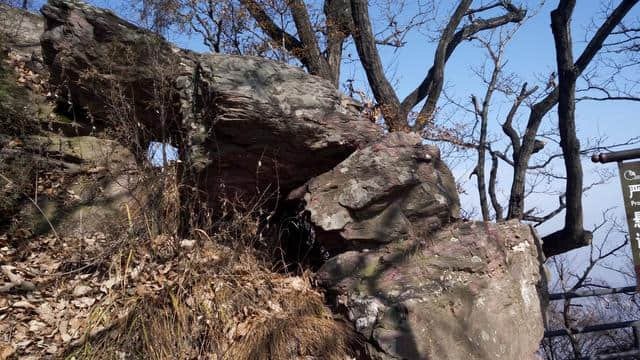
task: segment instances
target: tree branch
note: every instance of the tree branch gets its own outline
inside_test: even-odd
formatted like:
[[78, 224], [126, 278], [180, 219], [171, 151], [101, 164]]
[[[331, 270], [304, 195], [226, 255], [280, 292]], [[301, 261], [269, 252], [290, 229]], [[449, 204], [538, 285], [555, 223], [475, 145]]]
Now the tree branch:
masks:
[[471, 24], [464, 26], [454, 34], [455, 30], [461, 21], [463, 16], [467, 14], [471, 1], [461, 0], [456, 10], [452, 16], [440, 39], [433, 64], [422, 83], [402, 101], [403, 110], [408, 112], [422, 100], [428, 98], [419, 115], [414, 128], [419, 129], [429, 122], [434, 114], [436, 104], [441, 92], [444, 81], [444, 68], [447, 61], [460, 43], [464, 40], [468, 40], [480, 31], [491, 29], [510, 23], [516, 23], [522, 21], [526, 14], [525, 10], [518, 8], [507, 2], [500, 2], [500, 6], [504, 7], [509, 12], [504, 15], [488, 19], [476, 19]]
[[[514, 172], [512, 185], [510, 195], [508, 217], [510, 219], [522, 219], [523, 215], [526, 172], [528, 167], [528, 163], [533, 153], [537, 132], [544, 116], [558, 103], [559, 97], [559, 87], [555, 89], [532, 107], [520, 150], [516, 154], [514, 151]], [[573, 67], [576, 76], [580, 75], [601, 47], [608, 35], [621, 21], [630, 10], [639, 0], [623, 0], [613, 12], [606, 19], [596, 32]]]
[[360, 60], [367, 76], [369, 84], [379, 105], [383, 115], [391, 131], [399, 130], [404, 131], [408, 130], [407, 120], [408, 112], [401, 111], [400, 103], [393, 88], [384, 74], [384, 68], [377, 49], [368, 10], [368, 1], [364, 0], [351, 0], [351, 10], [354, 23], [356, 30], [353, 35]]
[[337, 88], [340, 75], [332, 73], [326, 60], [322, 55], [317, 41], [315, 32], [312, 26], [305, 3], [301, 0], [288, 0], [288, 4], [297, 30], [298, 35], [303, 47], [299, 53], [293, 52], [299, 58], [305, 58], [308, 63], [307, 67], [310, 73], [332, 81]]
[[281, 43], [285, 48], [285, 49], [298, 57], [304, 66], [311, 71], [310, 69], [312, 65], [304, 55], [304, 44], [294, 36], [288, 33], [278, 26], [269, 16], [259, 3], [254, 0], [241, 0], [241, 2], [247, 9], [251, 15], [256, 21], [260, 27], [274, 42]]
[[496, 88], [499, 76], [502, 70], [501, 58], [504, 52], [504, 48], [505, 42], [501, 42], [498, 46], [497, 53], [492, 50], [490, 44], [485, 44], [491, 56], [493, 63], [493, 69], [482, 104], [480, 105], [476, 97], [472, 95], [472, 101], [476, 117], [480, 119], [480, 135], [477, 150], [478, 158], [475, 171], [483, 221], [489, 221], [489, 208], [487, 198], [487, 191], [485, 181], [485, 160], [487, 144], [487, 137], [489, 117], [489, 108], [491, 103], [491, 99]]
[[527, 98], [537, 91], [538, 87], [536, 86], [528, 91], [526, 81], [523, 85], [519, 94], [516, 98], [507, 116], [505, 121], [502, 125], [503, 132], [510, 138], [511, 143], [513, 150], [514, 158], [518, 152], [519, 153], [521, 147], [520, 138], [516, 131], [513, 127], [512, 123], [516, 113], [522, 102]]

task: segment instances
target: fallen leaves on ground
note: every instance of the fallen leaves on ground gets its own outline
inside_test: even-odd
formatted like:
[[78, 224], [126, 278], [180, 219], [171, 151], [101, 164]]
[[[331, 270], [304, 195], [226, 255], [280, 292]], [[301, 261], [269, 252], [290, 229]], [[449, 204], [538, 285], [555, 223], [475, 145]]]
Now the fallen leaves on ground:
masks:
[[[108, 257], [96, 257], [101, 252], [114, 251], [113, 241], [138, 241], [134, 239], [114, 239], [101, 232], [88, 235], [61, 239], [45, 236], [33, 238], [21, 249], [13, 248], [6, 237], [0, 235], [0, 256], [2, 268], [0, 304], [0, 359], [11, 358], [29, 359], [58, 358], [123, 321], [140, 301], [164, 297], [188, 288], [182, 295], [182, 304], [191, 314], [201, 314], [203, 325], [216, 329], [225, 336], [216, 340], [220, 356], [251, 334], [254, 328], [274, 317], [285, 316], [293, 298], [313, 297], [321, 305], [323, 297], [312, 289], [308, 277], [291, 277], [261, 268], [258, 261], [242, 259], [243, 255], [229, 248], [205, 240], [204, 244], [192, 239], [178, 241], [166, 236], [163, 241], [181, 244], [171, 258], [155, 255], [152, 244], [132, 246], [123, 245]], [[5, 285], [26, 282], [33, 285], [26, 287]]]

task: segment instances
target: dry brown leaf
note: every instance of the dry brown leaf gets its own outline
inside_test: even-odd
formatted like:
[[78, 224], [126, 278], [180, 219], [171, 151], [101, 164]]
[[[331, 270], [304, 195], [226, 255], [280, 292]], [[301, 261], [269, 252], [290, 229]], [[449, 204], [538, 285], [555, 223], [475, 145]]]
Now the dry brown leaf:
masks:
[[36, 312], [42, 320], [46, 322], [47, 324], [52, 325], [55, 323], [56, 318], [53, 310], [49, 303], [43, 303], [35, 310]]
[[36, 307], [32, 304], [29, 302], [25, 300], [21, 300], [14, 303], [11, 306], [15, 308], [31, 309], [35, 309]]
[[47, 326], [45, 323], [35, 320], [33, 320], [29, 322], [29, 331], [33, 332], [34, 333], [38, 333], [42, 330]]
[[96, 299], [92, 297], [82, 297], [71, 301], [71, 303], [75, 306], [79, 308], [86, 308], [92, 306], [96, 301]]
[[241, 337], [243, 337], [249, 332], [250, 326], [249, 321], [244, 321], [246, 322], [240, 323], [237, 327], [237, 335]]
[[10, 357], [15, 353], [16, 349], [13, 345], [9, 344], [0, 344], [0, 360], [4, 360], [9, 358]]
[[195, 245], [196, 241], [194, 240], [189, 240], [185, 239], [180, 242], [180, 247], [181, 247], [188, 250], [192, 249]]
[[112, 277], [105, 281], [100, 285], [100, 289], [103, 293], [107, 294], [112, 288], [115, 284], [121, 281], [122, 280], [118, 277]]
[[0, 266], [0, 270], [1, 269], [3, 274], [8, 278], [10, 282], [17, 284], [22, 282], [23, 281], [23, 277], [17, 274], [12, 273], [16, 269], [14, 266], [6, 265], [2, 265], [4, 266]]
[[293, 288], [294, 290], [301, 291], [309, 288], [309, 286], [308, 282], [304, 279], [300, 277], [287, 277], [289, 278], [285, 278], [283, 282], [285, 286], [287, 286]]
[[58, 351], [58, 347], [55, 345], [51, 345], [46, 348], [46, 352], [49, 354], [56, 354]]
[[25, 348], [29, 346], [33, 341], [34, 340], [26, 339], [28, 340], [21, 341], [15, 344], [19, 348]]
[[59, 310], [59, 312], [67, 308], [68, 304], [68, 301], [64, 299], [63, 299], [58, 302], [54, 304], [55, 307], [58, 312]]
[[66, 320], [64, 320], [59, 323], [58, 327], [58, 331], [63, 342], [66, 343], [70, 342], [72, 340], [72, 336], [68, 334], [68, 326], [69, 322]]
[[82, 284], [78, 284], [73, 290], [73, 296], [77, 297], [81, 297], [91, 292], [92, 288], [88, 286]]

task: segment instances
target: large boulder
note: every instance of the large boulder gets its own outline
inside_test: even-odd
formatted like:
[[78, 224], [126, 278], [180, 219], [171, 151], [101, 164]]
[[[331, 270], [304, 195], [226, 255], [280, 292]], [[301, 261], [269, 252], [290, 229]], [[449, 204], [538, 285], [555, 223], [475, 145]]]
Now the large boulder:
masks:
[[361, 334], [370, 341], [372, 357], [378, 359], [533, 359], [543, 335], [542, 313], [539, 292], [544, 285], [540, 278], [540, 252], [532, 229], [528, 226], [512, 221], [500, 224], [476, 223], [457, 223], [444, 228], [423, 242], [409, 240], [393, 243], [374, 251], [349, 251], [332, 258], [317, 272], [317, 279], [328, 289], [337, 309], [345, 314]]
[[334, 249], [353, 249], [373, 247], [411, 237], [423, 238], [431, 232], [459, 217], [459, 201], [454, 179], [450, 171], [440, 158], [440, 154], [437, 147], [422, 144], [422, 137], [412, 133], [391, 133], [379, 141], [357, 151], [330, 171], [314, 178], [306, 185], [291, 194], [290, 198], [304, 198], [305, 208], [310, 214], [310, 220], [317, 228], [318, 237], [326, 247]]
[[[329, 170], [358, 148], [382, 135], [378, 127], [357, 114], [359, 104], [343, 95], [328, 81], [307, 74], [301, 69], [261, 58], [198, 54], [173, 47], [163, 39], [120, 19], [109, 11], [97, 9], [75, 0], [51, 0], [42, 10], [47, 22], [42, 44], [45, 61], [52, 70], [52, 82], [62, 87], [77, 107], [86, 108], [92, 120], [108, 127], [113, 118], [134, 125], [139, 122], [153, 141], [173, 139], [179, 147], [181, 157], [196, 175], [198, 187], [213, 196], [221, 188], [243, 194], [255, 194], [266, 189], [285, 193], [313, 177]], [[122, 99], [128, 99], [120, 114], [114, 114], [114, 106]]]

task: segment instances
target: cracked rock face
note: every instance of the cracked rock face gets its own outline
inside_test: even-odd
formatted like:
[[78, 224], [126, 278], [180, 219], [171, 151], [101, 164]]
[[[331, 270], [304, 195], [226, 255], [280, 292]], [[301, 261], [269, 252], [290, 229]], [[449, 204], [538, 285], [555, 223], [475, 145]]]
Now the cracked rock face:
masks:
[[41, 51], [39, 38], [44, 29], [44, 23], [41, 17], [35, 14], [0, 3], [0, 23], [3, 27], [0, 31], [5, 38], [5, 46], [25, 58], [39, 58], [41, 55]]
[[[64, 89], [75, 105], [88, 111], [95, 122], [109, 127], [112, 120], [110, 97], [114, 92], [123, 94], [129, 100], [133, 117], [152, 138], [148, 141], [159, 141], [164, 130], [179, 149], [181, 158], [195, 174], [198, 188], [216, 201], [219, 189], [249, 198], [263, 191], [285, 194], [313, 177], [329, 170], [358, 148], [382, 136], [379, 127], [358, 115], [359, 104], [343, 95], [328, 81], [305, 73], [302, 69], [261, 58], [200, 54], [176, 48], [161, 38], [119, 18], [109, 11], [95, 8], [77, 0], [52, 0], [41, 9], [47, 24], [41, 40], [45, 62], [52, 71], [52, 82]], [[164, 108], [158, 109], [157, 91], [163, 94]], [[162, 124], [158, 115], [161, 109], [169, 118]]]
[[354, 326], [372, 345], [370, 350], [374, 359], [534, 359], [543, 333], [541, 305], [538, 295], [539, 287], [543, 286], [539, 274], [539, 253], [530, 227], [512, 221], [500, 224], [458, 223], [446, 227], [429, 237], [426, 244], [408, 240], [390, 244], [374, 251], [363, 252], [349, 251], [331, 259], [317, 272], [317, 278], [328, 290], [335, 302], [335, 306], [353, 322]]
[[423, 237], [459, 216], [459, 201], [454, 180], [449, 170], [440, 158], [439, 150], [435, 146], [422, 145], [422, 140], [418, 135], [410, 133], [391, 133], [379, 141], [357, 151], [331, 170], [313, 179], [308, 183], [304, 194], [305, 208], [310, 214], [310, 219], [319, 229], [319, 237], [326, 247], [342, 250], [374, 246], [411, 237]]

